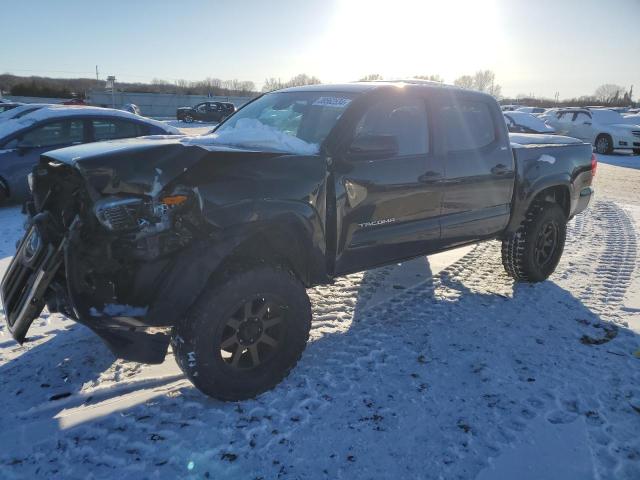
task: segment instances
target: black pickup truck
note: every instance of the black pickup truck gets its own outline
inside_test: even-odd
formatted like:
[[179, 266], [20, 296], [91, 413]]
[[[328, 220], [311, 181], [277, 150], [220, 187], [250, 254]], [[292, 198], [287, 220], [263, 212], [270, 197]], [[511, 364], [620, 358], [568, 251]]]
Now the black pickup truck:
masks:
[[1, 290], [7, 324], [17, 342], [24, 342], [29, 326], [45, 307], [89, 326], [121, 358], [150, 363], [162, 362], [171, 341], [179, 366], [199, 389], [214, 397], [228, 400], [250, 398], [276, 385], [299, 360], [308, 339], [312, 312], [305, 288], [332, 281], [337, 276], [489, 239], [502, 240], [502, 260], [507, 273], [518, 281], [544, 281], [556, 268], [564, 247], [567, 221], [589, 205], [596, 162], [590, 145], [567, 137], [521, 136], [511, 141], [498, 104], [490, 95], [440, 85], [407, 81], [323, 85], [287, 89], [258, 97], [222, 123], [212, 134], [199, 137], [155, 137], [95, 143], [45, 153], [30, 177], [33, 199], [26, 206], [29, 216], [28, 228], [2, 281]]

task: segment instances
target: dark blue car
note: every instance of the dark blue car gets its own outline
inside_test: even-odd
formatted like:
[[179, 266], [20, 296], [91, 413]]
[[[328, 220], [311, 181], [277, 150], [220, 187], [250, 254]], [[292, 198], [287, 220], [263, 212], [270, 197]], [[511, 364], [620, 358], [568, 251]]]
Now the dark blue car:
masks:
[[0, 123], [0, 204], [8, 200], [19, 201], [26, 199], [29, 193], [27, 177], [41, 154], [51, 150], [84, 143], [159, 134], [180, 134], [177, 129], [161, 122], [117, 110], [92, 107], [51, 106], [39, 109], [18, 119], [4, 121]]

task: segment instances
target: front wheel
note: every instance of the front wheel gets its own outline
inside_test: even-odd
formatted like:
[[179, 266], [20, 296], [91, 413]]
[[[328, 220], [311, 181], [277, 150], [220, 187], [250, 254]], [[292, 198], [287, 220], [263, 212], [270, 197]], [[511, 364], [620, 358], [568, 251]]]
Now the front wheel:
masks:
[[634, 148], [633, 150], [633, 154], [636, 155], [640, 155], [640, 148]]
[[513, 278], [519, 281], [538, 282], [545, 280], [553, 273], [562, 255], [566, 238], [566, 227], [567, 219], [563, 210], [558, 204], [545, 202], [536, 202], [531, 206], [524, 220], [517, 231], [503, 239], [502, 246], [502, 262], [507, 273]]
[[311, 308], [304, 286], [289, 272], [278, 267], [262, 266], [252, 270], [228, 274], [207, 287], [186, 318], [177, 325], [174, 331], [173, 344], [174, 352], [178, 365], [195, 386], [207, 395], [223, 400], [239, 400], [251, 398], [272, 388], [285, 378], [297, 362], [306, 346], [310, 330]]
[[193, 116], [190, 114], [186, 114], [185, 116], [184, 114], [183, 120], [187, 123], [192, 123], [194, 120]]
[[600, 134], [596, 139], [595, 144], [596, 152], [600, 154], [611, 154], [613, 151], [613, 141], [610, 135], [604, 134]]

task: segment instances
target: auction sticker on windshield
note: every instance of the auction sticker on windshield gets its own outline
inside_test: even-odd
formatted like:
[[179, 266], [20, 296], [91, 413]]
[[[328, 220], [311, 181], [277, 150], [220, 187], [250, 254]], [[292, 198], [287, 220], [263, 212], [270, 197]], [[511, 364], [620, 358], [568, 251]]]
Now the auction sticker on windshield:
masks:
[[351, 99], [342, 97], [338, 97], [322, 96], [313, 102], [312, 106], [320, 106], [329, 107], [342, 108], [346, 107], [351, 101]]

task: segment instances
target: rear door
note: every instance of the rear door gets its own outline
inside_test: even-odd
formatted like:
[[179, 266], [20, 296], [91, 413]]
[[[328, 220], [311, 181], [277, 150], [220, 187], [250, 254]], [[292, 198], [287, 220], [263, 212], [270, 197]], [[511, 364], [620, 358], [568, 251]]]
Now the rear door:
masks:
[[571, 131], [573, 132], [573, 136], [589, 143], [591, 143], [593, 139], [593, 134], [592, 119], [590, 115], [585, 112], [577, 112], [574, 116], [572, 122], [572, 126]]
[[515, 176], [515, 166], [502, 116], [492, 100], [481, 96], [456, 93], [441, 96], [435, 108], [434, 117], [437, 121], [436, 144], [443, 165], [445, 176], [441, 223], [443, 244], [450, 245], [467, 242], [493, 235], [503, 229], [508, 223]]
[[[334, 173], [337, 204], [337, 246], [335, 270], [337, 274], [360, 270], [421, 254], [437, 248], [440, 240], [439, 221], [441, 198], [442, 167], [434, 161], [426, 101], [420, 97], [397, 93], [378, 98], [371, 103], [356, 124], [351, 146], [338, 161]], [[358, 145], [358, 139], [369, 137], [380, 138], [391, 137], [397, 142], [397, 150], [393, 153], [377, 155], [357, 153], [352, 145]]]

